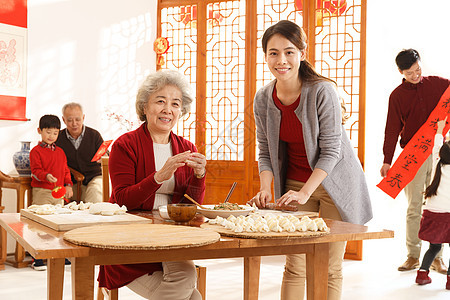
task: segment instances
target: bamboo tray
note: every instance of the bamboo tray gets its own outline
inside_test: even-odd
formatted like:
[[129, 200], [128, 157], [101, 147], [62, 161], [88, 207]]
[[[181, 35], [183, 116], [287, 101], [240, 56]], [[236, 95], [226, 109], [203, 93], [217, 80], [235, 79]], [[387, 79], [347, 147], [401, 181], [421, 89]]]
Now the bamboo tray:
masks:
[[298, 232], [300, 231], [292, 232], [269, 232], [265, 233], [255, 232], [243, 232], [237, 233], [220, 225], [205, 223], [201, 225], [201, 228], [208, 229], [216, 232], [224, 236], [243, 238], [254, 239], [277, 239], [296, 238], [315, 237], [324, 235], [329, 234], [329, 227], [327, 232], [322, 231], [312, 232], [314, 231]]
[[148, 250], [196, 247], [211, 244], [219, 241], [220, 235], [216, 232], [195, 227], [173, 225], [155, 224], [128, 224], [124, 225], [99, 225], [80, 228], [69, 231], [64, 234], [64, 239], [74, 244], [98, 248], [113, 249]]

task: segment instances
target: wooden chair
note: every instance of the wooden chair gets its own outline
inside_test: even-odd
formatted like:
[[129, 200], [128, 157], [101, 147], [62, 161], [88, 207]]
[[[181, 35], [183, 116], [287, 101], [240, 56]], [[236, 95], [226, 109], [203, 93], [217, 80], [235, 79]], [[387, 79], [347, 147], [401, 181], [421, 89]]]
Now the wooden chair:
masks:
[[[7, 239], [6, 230], [2, 229], [4, 228], [2, 226], [0, 229], [0, 270], [4, 270], [5, 267], [4, 264], [6, 260], [7, 256]], [[0, 213], [3, 213], [4, 207], [2, 206], [0, 206]], [[0, 188], [0, 193], [1, 191], [1, 186]], [[1, 194], [0, 196], [1, 198]]]
[[79, 203], [81, 201], [82, 187], [82, 183], [85, 177], [85, 176], [78, 171], [74, 169], [69, 167], [70, 171], [77, 183], [77, 197], [76, 201]]
[[[109, 202], [110, 189], [109, 168], [109, 156], [102, 156], [101, 160], [103, 187], [103, 202]], [[197, 276], [197, 288], [201, 295], [202, 299], [206, 299], [206, 267], [196, 266]], [[108, 290], [109, 289], [99, 287], [98, 289], [97, 300], [118, 300], [118, 289]]]
[[[6, 241], [7, 241], [6, 231], [2, 228], [0, 228], [0, 270], [1, 270], [5, 269], [4, 264], [6, 260], [7, 252], [7, 245]], [[2, 184], [3, 180], [8, 182], [13, 181], [12, 177], [0, 171], [0, 213], [3, 213], [4, 207], [5, 206], [1, 206], [2, 202]]]

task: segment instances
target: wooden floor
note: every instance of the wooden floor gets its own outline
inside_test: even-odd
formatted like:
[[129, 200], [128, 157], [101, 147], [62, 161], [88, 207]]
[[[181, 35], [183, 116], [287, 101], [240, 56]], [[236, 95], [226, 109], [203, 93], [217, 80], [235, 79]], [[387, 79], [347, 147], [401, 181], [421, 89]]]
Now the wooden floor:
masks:
[[[450, 291], [445, 290], [446, 276], [432, 271], [430, 275], [433, 281], [430, 285], [419, 286], [414, 283], [416, 271], [398, 272], [397, 268], [405, 259], [398, 250], [404, 248], [402, 238], [382, 240], [372, 240], [364, 242], [364, 261], [353, 261], [345, 260], [344, 265], [344, 273], [343, 300], [349, 299], [376, 300], [400, 300], [421, 299], [446, 300], [450, 299]], [[242, 259], [198, 260], [199, 264], [207, 267], [207, 299], [217, 300], [228, 299], [242, 299], [242, 280], [243, 276]], [[35, 271], [30, 268], [18, 269], [7, 266], [5, 270], [0, 271], [0, 299], [22, 300], [46, 298], [46, 272]], [[279, 293], [284, 261], [284, 256], [263, 257], [261, 270], [260, 299], [265, 300], [279, 299]], [[64, 299], [71, 299], [70, 274], [70, 266], [66, 266], [64, 294]], [[123, 300], [132, 299], [142, 299], [126, 288], [120, 288], [119, 293], [119, 299]], [[449, 247], [445, 246], [445, 260], [448, 265]]]

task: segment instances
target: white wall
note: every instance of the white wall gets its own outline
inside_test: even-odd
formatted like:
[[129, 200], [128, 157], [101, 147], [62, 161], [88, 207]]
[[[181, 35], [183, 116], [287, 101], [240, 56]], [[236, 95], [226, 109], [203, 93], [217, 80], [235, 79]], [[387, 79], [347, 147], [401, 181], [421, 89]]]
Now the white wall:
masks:
[[[0, 166], [2, 171], [9, 173], [15, 172], [11, 157], [19, 148], [19, 140], [31, 140], [35, 144], [39, 137], [36, 132], [37, 122], [41, 115], [51, 113], [61, 116], [61, 106], [68, 101], [77, 101], [83, 103], [86, 114], [86, 125], [100, 129], [105, 139], [116, 138], [121, 131], [117, 123], [107, 120], [106, 113], [107, 107], [134, 120], [133, 104], [137, 87], [143, 77], [155, 68], [155, 58], [152, 45], [156, 35], [156, 1], [142, 0], [119, 1], [105, 0], [68, 0], [64, 1], [50, 0], [29, 0], [28, 24], [29, 30], [28, 100], [27, 115], [32, 121], [25, 122], [0, 121]], [[440, 0], [425, 1], [413, 0], [406, 1], [368, 0], [367, 57], [366, 173], [371, 191], [375, 218], [371, 224], [403, 231], [406, 205], [403, 193], [394, 201], [374, 186], [380, 181], [379, 171], [382, 161], [382, 145], [388, 98], [390, 93], [402, 80], [393, 61], [397, 53], [404, 48], [416, 48], [422, 56], [424, 74], [437, 75], [450, 78], [450, 60], [448, 55], [446, 33], [450, 1]], [[15, 211], [15, 195], [10, 190], [3, 190], [7, 213]], [[403, 238], [401, 232], [398, 237]]]
[[[0, 170], [6, 173], [16, 173], [11, 157], [20, 147], [19, 141], [24, 140], [32, 141], [32, 147], [38, 142], [39, 136], [36, 130], [39, 118], [45, 114], [55, 114], [61, 116], [62, 104], [72, 101], [80, 102], [84, 107], [86, 117], [85, 124], [99, 130], [105, 139], [115, 139], [122, 131], [118, 123], [108, 120], [105, 109], [110, 109], [131, 118], [135, 118], [134, 103], [137, 87], [146, 75], [155, 69], [155, 56], [152, 45], [156, 35], [156, 1], [142, 0], [121, 1], [117, 0], [28, 0], [28, 65], [27, 116], [30, 122], [0, 121]], [[9, 189], [3, 189], [3, 203], [6, 207], [6, 212], [15, 212], [16, 206], [15, 193]]]
[[369, 223], [396, 230], [396, 238], [402, 240], [400, 252], [403, 260], [406, 255], [404, 240], [405, 217], [407, 204], [403, 192], [395, 199], [390, 198], [375, 186], [380, 180], [379, 170], [383, 161], [382, 148], [384, 137], [384, 130], [389, 96], [393, 89], [400, 84], [402, 78], [395, 64], [395, 57], [400, 50], [407, 48], [413, 48], [419, 51], [423, 64], [423, 75], [437, 75], [450, 79], [450, 58], [448, 54], [449, 41], [446, 33], [449, 27], [448, 22], [448, 11], [450, 11], [450, 2], [443, 0], [422, 1], [416, 0], [405, 1], [369, 0], [368, 5], [367, 48], [367, 92], [366, 147], [366, 173], [371, 192], [374, 214], [374, 220]]

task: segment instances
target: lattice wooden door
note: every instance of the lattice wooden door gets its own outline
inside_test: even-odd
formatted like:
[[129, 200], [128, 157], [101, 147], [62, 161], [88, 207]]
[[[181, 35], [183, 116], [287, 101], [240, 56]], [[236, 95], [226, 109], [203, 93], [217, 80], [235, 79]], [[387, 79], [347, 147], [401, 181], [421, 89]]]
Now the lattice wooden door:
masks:
[[189, 78], [196, 92], [196, 108], [178, 125], [177, 132], [195, 143], [208, 158], [208, 170], [206, 203], [216, 203], [222, 201], [232, 183], [237, 180], [238, 184], [232, 198], [233, 202], [244, 203], [259, 190], [259, 180], [256, 162], [256, 151], [252, 106], [253, 96], [257, 89], [273, 79], [265, 66], [260, 40], [265, 28], [282, 19], [288, 19], [303, 25], [308, 36], [308, 58], [322, 74], [336, 80], [350, 116], [347, 129], [363, 164], [364, 156], [364, 98], [365, 92], [364, 77], [365, 43], [364, 39], [365, 25], [365, 0], [286, 0], [272, 1], [168, 0], [159, 0], [158, 17], [158, 36], [166, 37], [171, 45], [165, 57], [166, 63], [161, 67], [180, 70]]

